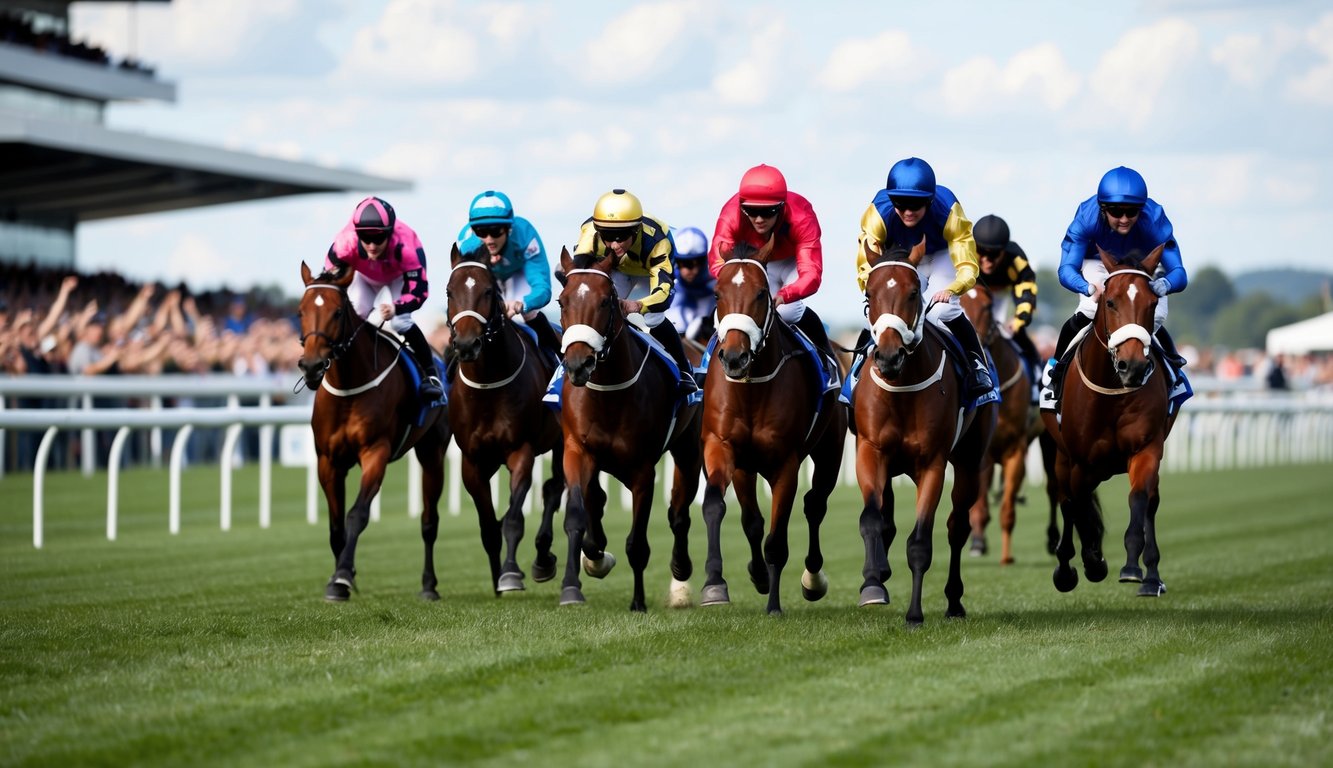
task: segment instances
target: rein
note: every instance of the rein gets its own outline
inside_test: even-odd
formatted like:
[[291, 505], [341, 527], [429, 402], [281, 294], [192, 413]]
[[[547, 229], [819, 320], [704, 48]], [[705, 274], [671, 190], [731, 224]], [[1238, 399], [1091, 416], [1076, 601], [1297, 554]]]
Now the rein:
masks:
[[[1092, 328], [1092, 335], [1114, 360], [1119, 344], [1130, 339], [1140, 340], [1151, 357], [1151, 334], [1139, 323], [1128, 323], [1115, 330], [1104, 341], [1096, 323]], [[1100, 394], [1113, 396], [1122, 395], [1138, 391], [1147, 383], [1132, 387], [1106, 388], [1093, 383], [1084, 372], [1081, 363], [1081, 356], [1076, 354], [1074, 359], [1075, 367], [1083, 383], [1091, 390]], [[1152, 276], [1142, 270], [1126, 269], [1109, 273], [1103, 285], [1114, 277], [1122, 275], [1137, 275], [1151, 281]]]
[[[572, 325], [563, 332], [561, 354], [566, 352], [570, 344], [580, 342], [587, 344], [595, 350], [595, 360], [599, 363], [604, 362], [614, 344], [624, 330], [624, 322], [612, 332], [617, 313], [614, 309], [608, 313], [605, 330], [600, 332], [588, 325], [578, 324]], [[618, 309], [618, 295], [616, 291], [614, 281], [608, 273], [592, 268], [573, 269], [566, 273], [567, 277], [580, 274], [595, 274], [608, 280], [611, 288], [611, 302]]]
[[[898, 332], [902, 338], [908, 354], [913, 353], [924, 337], [924, 321], [933, 303], [922, 308], [911, 325], [897, 315], [886, 313], [881, 314], [872, 325], [872, 332], [876, 340], [887, 328], [892, 328]], [[877, 270], [883, 267], [900, 267], [910, 269], [917, 274], [918, 284], [924, 285], [918, 269], [910, 263], [901, 261], [882, 261], [871, 268], [867, 278], [867, 286], [871, 276]]]
[[[462, 310], [448, 317], [447, 324], [452, 335], [459, 319], [474, 318], [482, 324], [482, 344], [487, 345], [497, 340], [509, 324], [506, 317], [501, 310], [504, 304], [502, 288], [490, 266], [479, 262], [467, 261], [454, 266], [455, 271], [465, 268], [476, 268], [484, 270], [491, 278], [497, 296], [492, 301], [491, 312], [489, 318], [471, 309]], [[514, 372], [502, 380], [494, 382], [480, 382], [470, 379], [463, 373], [461, 361], [457, 373], [459, 380], [471, 389], [486, 390], [503, 388], [514, 381], [523, 371], [527, 358], [527, 346], [519, 339], [522, 356]]]

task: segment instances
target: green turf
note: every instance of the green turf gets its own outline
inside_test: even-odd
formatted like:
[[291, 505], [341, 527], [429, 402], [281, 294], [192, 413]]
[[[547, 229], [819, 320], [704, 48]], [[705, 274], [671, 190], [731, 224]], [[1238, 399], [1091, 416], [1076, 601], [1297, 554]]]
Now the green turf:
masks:
[[[558, 608], [559, 581], [493, 598], [472, 512], [444, 521], [437, 551], [443, 601], [418, 601], [421, 548], [415, 521], [406, 518], [402, 468], [394, 467], [381, 520], [363, 538], [358, 565], [361, 592], [345, 605], [326, 604], [321, 595], [332, 566], [325, 526], [304, 523], [303, 473], [278, 469], [273, 528], [257, 529], [255, 469], [236, 472], [234, 530], [219, 531], [217, 469], [197, 468], [186, 473], [182, 533], [168, 535], [166, 472], [130, 471], [122, 478], [120, 539], [104, 539], [105, 476], [49, 475], [45, 549], [31, 547], [31, 476], [9, 475], [0, 481], [0, 765], [342, 765], [346, 764], [633, 765], [1333, 765], [1329, 709], [1333, 688], [1333, 547], [1330, 467], [1292, 467], [1164, 477], [1160, 529], [1166, 597], [1135, 598], [1133, 585], [1116, 584], [1125, 516], [1123, 480], [1105, 486], [1112, 579], [1061, 595], [1053, 588], [1036, 488], [1020, 513], [1015, 566], [1000, 567], [993, 556], [964, 562], [967, 620], [944, 620], [946, 556], [940, 516], [934, 566], [926, 578], [926, 626], [909, 631], [903, 619], [909, 584], [901, 535], [910, 525], [910, 487], [900, 490], [891, 607], [857, 609], [862, 547], [857, 531], [860, 500], [853, 489], [840, 489], [823, 532], [831, 594], [819, 604], [802, 601], [797, 581], [806, 538], [803, 519], [792, 522], [793, 560], [782, 588], [785, 616], [769, 618], [746, 576], [737, 509], [728, 509], [726, 554], [733, 606], [679, 611], [664, 609], [670, 541], [660, 506], [653, 522], [648, 615], [628, 613], [632, 578], [622, 553], [629, 515], [614, 508], [607, 528], [621, 563], [605, 581], [584, 580], [587, 607]], [[696, 505], [692, 534], [696, 590], [702, 585], [704, 527]], [[535, 521], [530, 519], [522, 560], [530, 562]], [[564, 534], [555, 538], [563, 568]]]

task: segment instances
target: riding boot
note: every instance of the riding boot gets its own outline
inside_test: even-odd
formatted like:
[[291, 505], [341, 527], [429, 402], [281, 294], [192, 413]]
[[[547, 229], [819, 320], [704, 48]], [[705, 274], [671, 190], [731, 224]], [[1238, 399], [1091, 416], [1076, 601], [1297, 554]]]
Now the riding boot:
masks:
[[1178, 370], [1186, 364], [1186, 359], [1180, 355], [1174, 342], [1164, 325], [1158, 328], [1154, 335], [1161, 346], [1166, 363], [1172, 367]]
[[698, 386], [693, 375], [693, 367], [686, 356], [682, 341], [673, 324], [668, 321], [663, 321], [651, 329], [650, 333], [666, 350], [677, 363], [680, 370], [680, 387], [687, 392], [695, 390]]
[[540, 346], [550, 351], [555, 357], [557, 361], [561, 358], [561, 340], [557, 335], [545, 314], [537, 312], [532, 320], [527, 321], [528, 326], [534, 330]]
[[966, 394], [971, 399], [979, 398], [989, 393], [994, 387], [981, 343], [971, 322], [965, 315], [961, 315], [944, 323], [964, 348], [969, 359], [965, 385]]
[[402, 334], [414, 353], [422, 372], [422, 381], [420, 391], [422, 399], [428, 403], [438, 400], [443, 394], [442, 386], [435, 363], [432, 350], [419, 326], [413, 324]]
[[793, 324], [802, 330], [815, 347], [822, 352], [832, 354], [831, 344], [822, 320], [813, 309], [807, 306], [800, 319]]
[[1053, 396], [1054, 400], [1058, 401], [1062, 395], [1064, 373], [1068, 365], [1066, 353], [1075, 336], [1085, 327], [1091, 323], [1091, 318], [1087, 317], [1081, 313], [1077, 312], [1064, 323], [1061, 329], [1053, 359], [1054, 363], [1050, 378]]

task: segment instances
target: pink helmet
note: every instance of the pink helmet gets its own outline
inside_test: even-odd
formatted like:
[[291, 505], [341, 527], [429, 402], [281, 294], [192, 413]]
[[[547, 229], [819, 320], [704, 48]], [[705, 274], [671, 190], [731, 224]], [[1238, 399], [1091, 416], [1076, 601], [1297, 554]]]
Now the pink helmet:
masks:
[[783, 174], [776, 168], [762, 164], [748, 170], [743, 176], [739, 188], [739, 199], [741, 203], [760, 205], [773, 205], [785, 203], [787, 198], [787, 185]]
[[396, 215], [392, 206], [384, 200], [377, 197], [369, 197], [359, 202], [355, 209], [352, 218], [354, 228], [358, 230], [383, 230], [392, 231], [396, 222]]

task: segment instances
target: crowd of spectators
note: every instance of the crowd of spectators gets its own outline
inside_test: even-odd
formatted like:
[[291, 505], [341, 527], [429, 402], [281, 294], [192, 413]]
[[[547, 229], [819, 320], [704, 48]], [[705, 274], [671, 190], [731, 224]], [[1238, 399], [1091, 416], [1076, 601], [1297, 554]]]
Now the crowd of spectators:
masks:
[[[55, 54], [105, 66], [113, 66], [112, 59], [103, 48], [80, 41], [73, 41], [63, 32], [52, 30], [39, 30], [27, 16], [11, 12], [1, 12], [0, 17], [0, 42], [31, 48], [38, 52]], [[132, 57], [125, 57], [113, 65], [117, 68], [149, 76], [154, 76], [154, 69], [143, 64]]]

